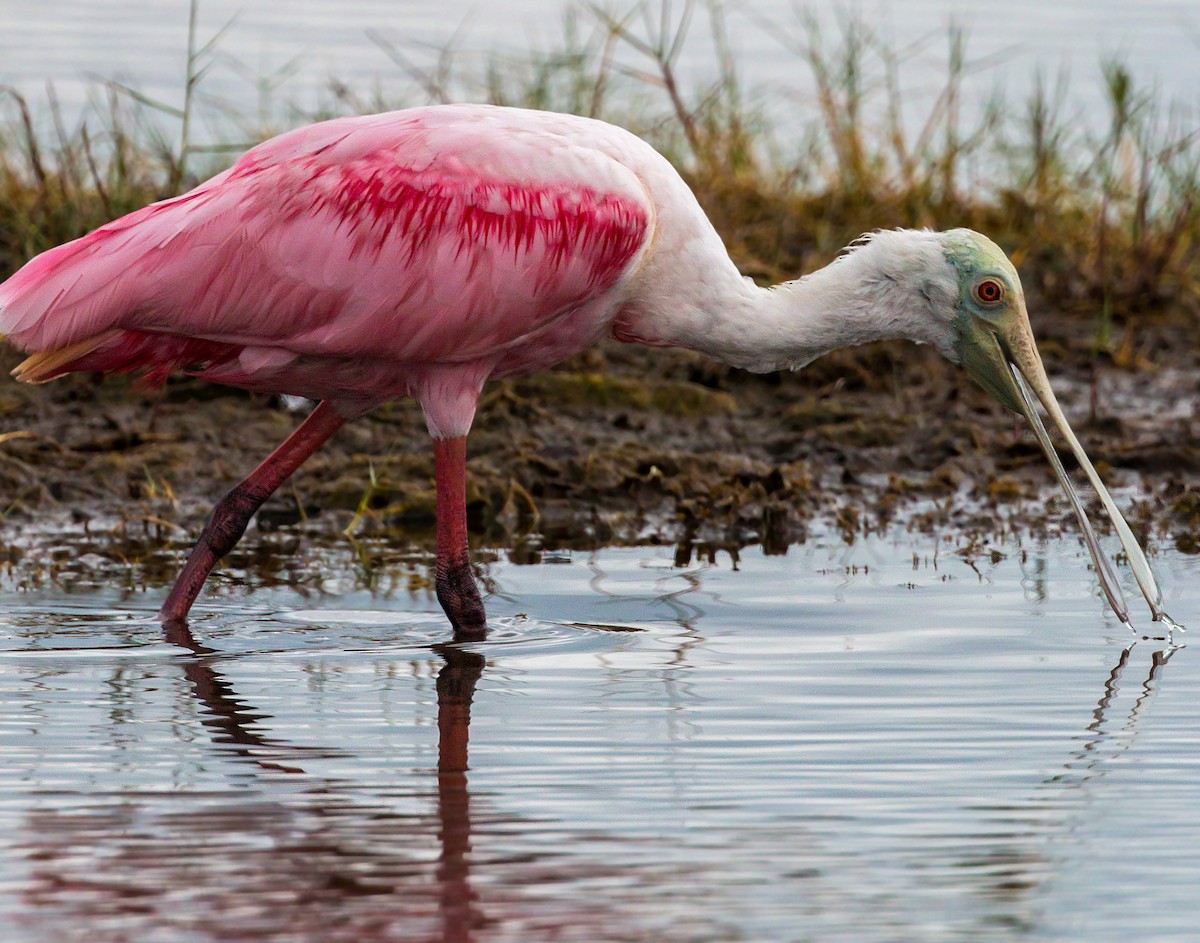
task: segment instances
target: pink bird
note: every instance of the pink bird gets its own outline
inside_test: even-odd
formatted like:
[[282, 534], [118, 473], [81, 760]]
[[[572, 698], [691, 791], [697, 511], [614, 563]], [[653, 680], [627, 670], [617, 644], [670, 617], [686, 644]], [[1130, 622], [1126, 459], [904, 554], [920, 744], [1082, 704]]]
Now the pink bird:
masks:
[[[486, 630], [486, 614], [470, 569], [465, 512], [465, 440], [485, 381], [547, 368], [611, 335], [620, 341], [689, 348], [755, 372], [800, 367], [833, 348], [893, 337], [932, 344], [1002, 402], [1031, 421], [1061, 474], [1035, 406], [1038, 399], [1077, 453], [1109, 512], [1155, 618], [1165, 618], [1159, 592], [1141, 550], [1066, 424], [1033, 343], [1017, 272], [993, 242], [968, 230], [880, 232], [861, 240], [835, 263], [795, 282], [764, 290], [741, 276], [687, 185], [665, 159], [639, 137], [607, 123], [573, 116], [477, 105], [451, 105], [327, 121], [286, 133], [249, 150], [234, 166], [181, 196], [153, 204], [33, 259], [0, 287], [0, 334], [31, 356], [13, 372], [21, 380], [40, 383], [73, 371], [144, 371], [153, 383], [182, 368], [205, 379], [251, 390], [297, 394], [320, 402], [298, 429], [218, 504], [159, 613], [166, 623], [183, 623], [215, 563], [236, 544], [257, 508], [339, 427], [385, 401], [410, 396], [421, 405], [434, 443], [437, 495], [436, 594], [458, 636], [478, 636]], [[1120, 587], [1076, 498], [1081, 523], [1110, 603], [1123, 621], [1128, 619]]]

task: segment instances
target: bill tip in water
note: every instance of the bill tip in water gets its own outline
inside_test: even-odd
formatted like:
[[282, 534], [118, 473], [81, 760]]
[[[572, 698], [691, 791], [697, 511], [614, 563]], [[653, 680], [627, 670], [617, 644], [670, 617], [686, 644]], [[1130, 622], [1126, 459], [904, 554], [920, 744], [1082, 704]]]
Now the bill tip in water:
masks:
[[1168, 635], [1177, 631], [1185, 634], [1188, 628], [1176, 622], [1164, 611], [1160, 611], [1155, 614], [1155, 620], [1164, 624], [1168, 630]]
[[1146, 641], [1153, 640], [1166, 642], [1172, 652], [1183, 645], [1175, 643], [1175, 632], [1186, 633], [1186, 627], [1176, 622], [1164, 611], [1157, 609], [1154, 614], [1154, 621], [1164, 626], [1166, 630], [1165, 635], [1153, 635], [1137, 631], [1128, 620], [1122, 620], [1122, 624], [1129, 628], [1134, 636]]

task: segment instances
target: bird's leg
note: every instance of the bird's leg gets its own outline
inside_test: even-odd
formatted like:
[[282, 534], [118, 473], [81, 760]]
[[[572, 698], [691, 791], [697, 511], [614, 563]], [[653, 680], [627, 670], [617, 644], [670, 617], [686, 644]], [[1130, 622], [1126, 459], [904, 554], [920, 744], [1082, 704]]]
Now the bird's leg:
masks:
[[322, 401], [293, 433], [243, 481], [237, 485], [216, 505], [208, 522], [160, 611], [159, 620], [167, 624], [184, 622], [191, 607], [216, 563], [233, 548], [244, 532], [251, 517], [272, 493], [346, 421], [327, 401]]
[[466, 523], [465, 488], [465, 437], [434, 440], [437, 501], [437, 535], [436, 588], [437, 596], [453, 627], [456, 639], [481, 638], [486, 634], [486, 615], [471, 569]]

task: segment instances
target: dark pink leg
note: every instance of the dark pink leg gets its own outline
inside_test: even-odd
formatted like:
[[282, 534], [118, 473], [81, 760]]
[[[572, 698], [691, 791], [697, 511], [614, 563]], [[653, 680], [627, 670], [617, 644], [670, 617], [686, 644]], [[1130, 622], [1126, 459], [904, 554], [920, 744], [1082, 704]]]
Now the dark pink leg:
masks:
[[190, 609], [215, 565], [241, 538], [251, 517], [272, 493], [347, 420], [323, 400], [296, 430], [242, 482], [236, 486], [216, 505], [206, 526], [160, 611], [159, 618], [164, 623], [184, 622]]
[[437, 501], [437, 535], [436, 590], [438, 598], [454, 629], [456, 638], [482, 638], [486, 633], [486, 615], [471, 569], [466, 524], [465, 491], [465, 437], [434, 440]]

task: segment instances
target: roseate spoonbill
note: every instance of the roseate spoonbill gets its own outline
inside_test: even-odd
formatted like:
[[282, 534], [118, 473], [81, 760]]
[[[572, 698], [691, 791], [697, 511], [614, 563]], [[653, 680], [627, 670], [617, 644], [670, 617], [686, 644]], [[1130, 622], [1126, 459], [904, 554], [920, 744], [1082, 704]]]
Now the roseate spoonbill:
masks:
[[30, 356], [13, 372], [20, 381], [43, 382], [73, 371], [145, 371], [152, 383], [181, 368], [208, 380], [253, 390], [297, 394], [320, 402], [299, 428], [217, 506], [160, 612], [164, 622], [182, 622], [216, 562], [231, 549], [262, 502], [341, 425], [385, 401], [408, 395], [419, 401], [434, 443], [437, 496], [436, 595], [459, 636], [485, 632], [485, 612], [471, 572], [465, 521], [465, 442], [484, 381], [548, 367], [610, 335], [621, 341], [689, 348], [749, 371], [796, 369], [835, 348], [893, 337], [930, 344], [1031, 425], [1072, 503], [1110, 605], [1124, 623], [1129, 617], [1119, 584], [1039, 418], [1039, 402], [1068, 443], [1103, 503], [1155, 620], [1168, 620], [1145, 555], [1073, 434], [1055, 398], [1034, 343], [1017, 272], [996, 244], [971, 230], [878, 232], [863, 238], [829, 267], [767, 290], [741, 276], [689, 188], [665, 159], [639, 137], [609, 124], [581, 117], [479, 105], [447, 105], [326, 121], [280, 135], [248, 151], [234, 166], [181, 196], [150, 205], [33, 259], [0, 287], [0, 333]]

